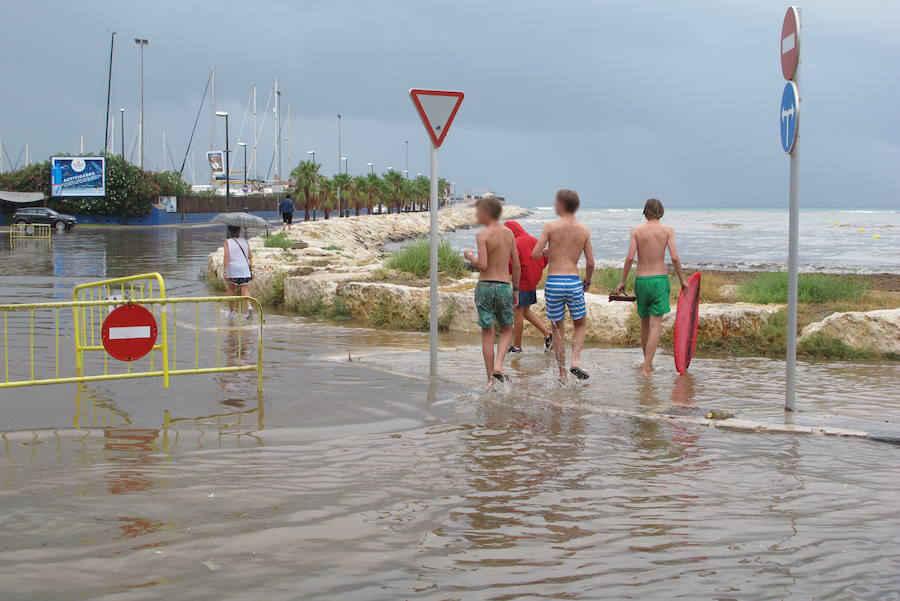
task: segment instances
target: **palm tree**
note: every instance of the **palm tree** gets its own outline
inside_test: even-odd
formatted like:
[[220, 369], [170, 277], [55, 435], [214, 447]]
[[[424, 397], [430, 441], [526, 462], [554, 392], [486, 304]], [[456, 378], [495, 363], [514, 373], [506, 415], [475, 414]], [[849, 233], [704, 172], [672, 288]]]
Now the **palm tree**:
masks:
[[423, 175], [419, 175], [412, 181], [415, 189], [415, 195], [418, 200], [419, 204], [427, 210], [430, 197], [430, 179]]
[[304, 204], [304, 220], [308, 221], [310, 217], [310, 209], [315, 210], [315, 191], [320, 178], [319, 169], [321, 165], [314, 162], [306, 160], [301, 162], [291, 171], [290, 178], [295, 181], [298, 195], [301, 196]]
[[370, 214], [377, 201], [378, 208], [378, 212], [381, 213], [382, 207], [382, 200], [384, 197], [383, 190], [384, 182], [377, 174], [371, 173], [366, 176], [367, 181], [367, 185], [366, 189], [368, 197], [368, 200], [367, 204]]
[[368, 177], [359, 175], [352, 178], [351, 186], [353, 203], [355, 210], [355, 215], [359, 217], [361, 207], [367, 197]]
[[383, 177], [389, 191], [389, 197], [392, 201], [397, 213], [401, 212], [403, 197], [403, 185], [406, 180], [400, 172], [391, 170], [385, 173]]
[[319, 203], [326, 220], [330, 218], [330, 214], [334, 207], [336, 198], [334, 183], [334, 179], [323, 176], [320, 178], [319, 191]]
[[438, 183], [439, 206], [443, 206], [450, 193], [450, 182], [444, 178], [439, 178]]
[[346, 173], [338, 173], [332, 177], [332, 184], [334, 189], [339, 217], [344, 217], [344, 209], [347, 205], [345, 195], [345, 190], [347, 193], [352, 180], [351, 176]]

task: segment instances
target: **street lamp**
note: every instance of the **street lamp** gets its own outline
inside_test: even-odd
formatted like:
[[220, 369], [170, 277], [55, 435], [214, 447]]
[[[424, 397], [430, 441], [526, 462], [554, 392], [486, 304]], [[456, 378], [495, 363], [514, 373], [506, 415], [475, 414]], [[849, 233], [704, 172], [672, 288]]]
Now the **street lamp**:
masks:
[[408, 179], [409, 169], [408, 170], [409, 164], [409, 140], [405, 141], [405, 168], [404, 172], [407, 179]]
[[145, 39], [134, 38], [134, 42], [139, 45], [141, 56], [141, 93], [140, 116], [140, 129], [139, 133], [140, 141], [140, 168], [143, 169], [144, 163], [144, 58], [144, 46], [148, 45], [149, 41]]
[[338, 171], [340, 174], [341, 167], [340, 160], [342, 160], [341, 151], [341, 114], [337, 114], [338, 132], [338, 147], [339, 163], [339, 167]]
[[125, 158], [125, 140], [124, 127], [125, 109], [120, 107], [120, 121], [121, 125], [120, 130], [121, 151], [121, 155], [123, 160], [123, 165]]
[[243, 147], [244, 159], [244, 186], [246, 186], [248, 192], [250, 188], [247, 181], [248, 174], [247, 176], [247, 143], [243, 142], [238, 142], [238, 147]]
[[374, 174], [374, 164], [373, 162], [369, 162], [368, 165], [370, 168], [370, 173], [373, 174]]
[[305, 154], [313, 156], [312, 157], [312, 163], [315, 164], [315, 152], [314, 150], [310, 150]]
[[344, 173], [349, 173], [348, 168], [348, 157], [341, 157], [341, 161], [343, 162]]
[[225, 119], [225, 181], [226, 185], [225, 190], [225, 212], [230, 212], [230, 162], [229, 155], [230, 151], [229, 144], [228, 119], [229, 113], [225, 111], [217, 111], [215, 116], [224, 117]]

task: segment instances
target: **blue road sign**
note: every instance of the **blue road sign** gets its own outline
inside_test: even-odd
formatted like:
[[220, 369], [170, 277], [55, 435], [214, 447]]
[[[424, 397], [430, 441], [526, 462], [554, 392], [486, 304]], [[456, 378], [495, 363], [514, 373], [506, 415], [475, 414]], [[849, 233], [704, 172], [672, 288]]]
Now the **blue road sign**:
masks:
[[246, 193], [250, 191], [249, 185], [245, 184], [242, 187], [243, 192]]
[[782, 146], [785, 152], [790, 154], [792, 151], [796, 142], [798, 130], [798, 116], [799, 102], [798, 104], [799, 93], [796, 84], [792, 81], [788, 81], [785, 86], [782, 99], [779, 120], [780, 134]]

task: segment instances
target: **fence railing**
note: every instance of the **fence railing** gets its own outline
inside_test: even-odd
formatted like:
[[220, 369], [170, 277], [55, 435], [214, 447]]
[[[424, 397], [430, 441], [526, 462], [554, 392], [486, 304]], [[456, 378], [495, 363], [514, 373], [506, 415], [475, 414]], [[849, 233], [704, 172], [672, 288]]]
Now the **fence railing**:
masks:
[[[251, 371], [257, 372], [257, 390], [262, 391], [263, 335], [263, 317], [261, 304], [252, 297], [219, 296], [170, 298], [165, 296], [165, 285], [159, 274], [144, 274], [77, 286], [72, 301], [0, 305], [0, 323], [3, 352], [1, 388], [139, 378], [160, 377], [167, 388], [169, 376]], [[122, 362], [110, 358], [102, 343], [101, 331], [104, 318], [116, 307], [129, 303], [143, 306], [151, 312], [159, 325], [159, 334], [155, 344], [146, 356], [136, 361]], [[233, 309], [249, 302], [255, 309], [254, 322], [237, 316]]]
[[32, 224], [18, 223], [10, 226], [9, 235], [11, 242], [22, 239], [52, 240], [52, 233], [50, 224]]

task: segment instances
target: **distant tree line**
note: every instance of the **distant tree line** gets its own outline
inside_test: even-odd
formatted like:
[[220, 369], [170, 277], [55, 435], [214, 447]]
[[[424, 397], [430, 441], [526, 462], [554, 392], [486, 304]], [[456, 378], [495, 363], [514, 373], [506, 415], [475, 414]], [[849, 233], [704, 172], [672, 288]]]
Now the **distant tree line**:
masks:
[[[290, 172], [291, 185], [297, 196], [298, 206], [304, 213], [304, 219], [308, 220], [318, 211], [323, 211], [326, 220], [334, 210], [339, 216], [348, 212], [358, 215], [364, 208], [369, 212], [406, 212], [427, 210], [430, 196], [430, 179], [421, 175], [413, 179], [407, 179], [398, 171], [390, 170], [381, 175], [371, 173], [364, 175], [351, 175], [343, 172], [330, 177], [319, 173], [321, 165], [310, 160], [303, 160]], [[439, 197], [442, 203], [449, 196], [449, 182], [441, 177], [439, 181]]]
[[177, 172], [167, 171], [145, 171], [125, 160], [120, 155], [106, 154], [106, 197], [51, 197], [50, 160], [44, 161], [13, 171], [0, 174], [0, 190], [24, 192], [43, 192], [49, 199], [48, 205], [59, 212], [108, 215], [141, 216], [149, 213], [151, 205], [158, 202], [160, 196], [184, 196], [188, 192], [188, 187]]

